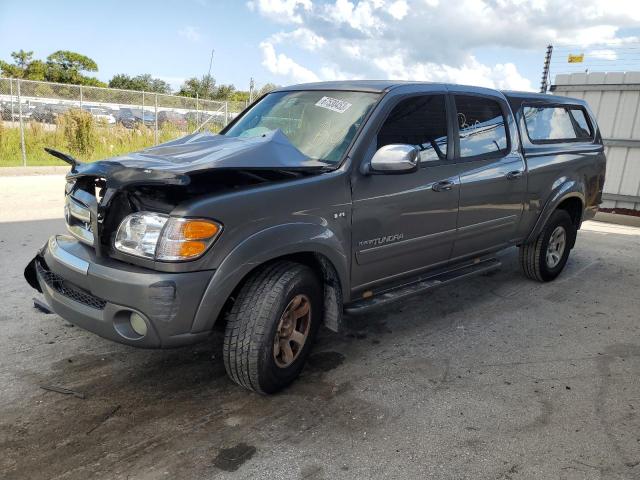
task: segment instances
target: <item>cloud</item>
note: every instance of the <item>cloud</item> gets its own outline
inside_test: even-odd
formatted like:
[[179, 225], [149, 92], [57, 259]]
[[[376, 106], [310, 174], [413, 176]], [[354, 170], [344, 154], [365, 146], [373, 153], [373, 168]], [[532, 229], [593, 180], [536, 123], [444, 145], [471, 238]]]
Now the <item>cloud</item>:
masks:
[[485, 49], [503, 49], [542, 52], [548, 43], [560, 46], [579, 45], [597, 52], [607, 49], [607, 45], [637, 41], [637, 37], [621, 35], [624, 28], [640, 28], [640, 3], [622, 0], [581, 0], [580, 4], [563, 0], [459, 0], [453, 1], [427, 0], [335, 0], [312, 4], [310, 0], [254, 0], [248, 4], [254, 12], [291, 28], [264, 39], [261, 46], [265, 66], [285, 79], [300, 81], [304, 78], [390, 78], [460, 82], [501, 88], [532, 89], [530, 82], [519, 73], [515, 64], [506, 62], [481, 63], [475, 56]]
[[616, 51], [609, 49], [600, 49], [587, 52], [587, 58], [593, 58], [613, 61], [617, 59], [618, 55]]
[[273, 44], [269, 41], [265, 41], [260, 44], [263, 56], [263, 64], [271, 73], [285, 77], [297, 82], [313, 82], [319, 79], [315, 73], [308, 69], [302, 66], [286, 55], [281, 53], [277, 53]]
[[278, 23], [302, 23], [302, 19], [301, 12], [312, 10], [312, 0], [252, 0], [246, 3], [249, 10], [258, 12], [262, 15]]
[[407, 15], [409, 7], [405, 0], [398, 0], [389, 5], [388, 12], [391, 16], [397, 20], [401, 20]]
[[178, 34], [183, 37], [192, 42], [197, 43], [202, 39], [202, 35], [197, 27], [191, 26], [186, 26], [178, 30]]
[[466, 84], [501, 89], [532, 90], [532, 86], [529, 80], [520, 75], [513, 63], [498, 64], [492, 67], [480, 63], [475, 57], [471, 56], [462, 65], [454, 67], [446, 64], [426, 63], [420, 63], [406, 64], [401, 54], [389, 57], [380, 57], [373, 62], [384, 73], [383, 77], [404, 80], [428, 81], [448, 83]]
[[273, 44], [277, 44], [290, 42], [300, 48], [311, 51], [317, 50], [326, 44], [326, 40], [312, 31], [301, 27], [289, 32], [279, 32], [273, 35], [269, 38], [269, 42]]

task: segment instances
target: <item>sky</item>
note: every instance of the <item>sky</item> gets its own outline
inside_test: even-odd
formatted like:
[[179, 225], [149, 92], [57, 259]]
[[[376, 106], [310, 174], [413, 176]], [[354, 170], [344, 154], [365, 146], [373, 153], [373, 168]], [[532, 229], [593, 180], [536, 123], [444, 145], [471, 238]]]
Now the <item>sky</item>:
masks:
[[214, 49], [212, 72], [218, 83], [231, 83], [240, 89], [247, 89], [252, 76], [258, 87], [268, 82], [284, 85], [311, 81], [362, 78], [440, 81], [522, 90], [536, 90], [539, 86], [546, 44], [552, 43], [561, 52], [586, 52], [592, 58], [601, 57], [610, 60], [620, 51], [627, 56], [640, 41], [640, 0], [421, 0], [227, 0], [137, 1], [103, 0], [99, 2], [79, 1], [0, 0], [0, 58], [9, 62], [11, 52], [19, 49], [32, 50], [36, 58], [44, 58], [56, 50], [73, 50], [93, 58], [99, 66], [96, 76], [105, 82], [118, 72], [133, 75], [148, 73], [169, 82], [176, 90], [184, 79], [205, 74]]

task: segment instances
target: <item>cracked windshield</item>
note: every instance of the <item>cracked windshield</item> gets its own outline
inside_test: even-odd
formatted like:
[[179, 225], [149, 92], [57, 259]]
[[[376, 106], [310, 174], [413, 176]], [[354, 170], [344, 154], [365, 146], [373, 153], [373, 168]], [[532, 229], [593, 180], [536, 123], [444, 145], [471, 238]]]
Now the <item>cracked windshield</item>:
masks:
[[272, 93], [268, 95], [255, 106], [225, 133], [227, 136], [243, 138], [254, 137], [279, 129], [285, 134], [291, 143], [305, 155], [312, 159], [333, 163], [339, 162], [346, 149], [354, 137], [368, 112], [378, 99], [378, 94], [359, 92], [331, 91], [292, 91]]

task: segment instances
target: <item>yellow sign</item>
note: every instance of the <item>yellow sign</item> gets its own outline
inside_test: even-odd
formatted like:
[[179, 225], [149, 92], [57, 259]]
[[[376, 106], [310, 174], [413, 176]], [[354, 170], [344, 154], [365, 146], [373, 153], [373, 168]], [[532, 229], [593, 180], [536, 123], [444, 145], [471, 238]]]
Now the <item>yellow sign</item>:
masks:
[[584, 54], [575, 55], [571, 54], [569, 54], [568, 57], [568, 63], [582, 63], [584, 60]]

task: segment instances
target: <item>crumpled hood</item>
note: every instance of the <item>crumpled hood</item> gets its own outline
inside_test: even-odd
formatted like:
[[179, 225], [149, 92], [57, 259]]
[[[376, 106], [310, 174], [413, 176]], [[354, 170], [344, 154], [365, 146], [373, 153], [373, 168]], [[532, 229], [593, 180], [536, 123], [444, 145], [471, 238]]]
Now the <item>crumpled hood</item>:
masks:
[[189, 183], [189, 174], [214, 169], [260, 170], [264, 169], [317, 171], [327, 167], [326, 163], [309, 159], [291, 143], [280, 129], [257, 137], [246, 138], [230, 137], [208, 133], [197, 133], [136, 152], [106, 160], [79, 164], [68, 174], [70, 178], [87, 175], [94, 175], [106, 178], [109, 186], [120, 186], [133, 183], [163, 183], [185, 185]]

